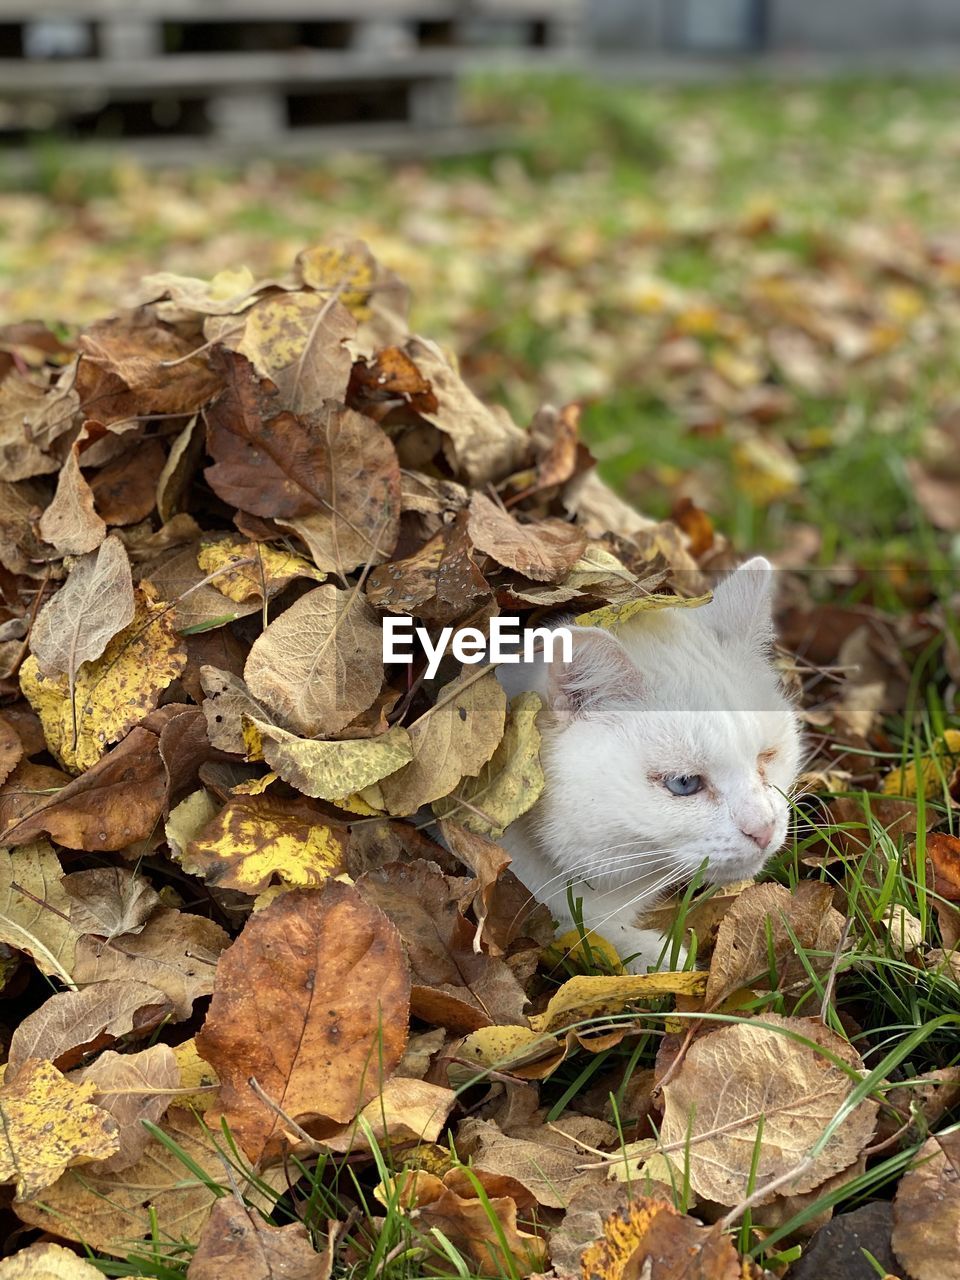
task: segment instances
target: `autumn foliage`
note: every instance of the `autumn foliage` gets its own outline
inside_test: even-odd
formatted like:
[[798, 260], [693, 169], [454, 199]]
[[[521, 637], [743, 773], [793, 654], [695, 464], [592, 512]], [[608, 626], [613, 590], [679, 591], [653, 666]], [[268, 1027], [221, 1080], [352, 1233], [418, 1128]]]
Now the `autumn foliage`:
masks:
[[[753, 1016], [756, 991], [801, 992], [819, 981], [830, 996], [847, 938], [842, 897], [825, 881], [738, 886], [692, 905], [700, 969], [627, 976], [609, 947], [586, 959], [514, 877], [496, 837], [535, 803], [543, 786], [535, 693], [508, 701], [490, 668], [446, 665], [433, 682], [414, 666], [382, 663], [382, 617], [409, 613], [425, 626], [483, 625], [499, 611], [538, 620], [563, 612], [603, 626], [647, 608], [695, 607], [729, 554], [702, 511], [658, 524], [634, 513], [598, 480], [573, 407], [541, 409], [527, 429], [471, 393], [447, 352], [407, 331], [405, 289], [358, 243], [305, 250], [284, 279], [149, 277], [138, 310], [92, 324], [70, 342], [37, 325], [0, 333], [0, 689], [0, 961], [8, 995], [23, 998], [0, 1092], [0, 1169], [21, 1222], [112, 1255], [195, 1246], [193, 1280], [240, 1272], [246, 1242], [306, 1276], [357, 1263], [358, 1242], [325, 1248], [300, 1225], [272, 1226], [254, 1211], [297, 1184], [305, 1160], [347, 1159], [367, 1177], [372, 1200], [404, 1216], [431, 1273], [450, 1267], [438, 1231], [479, 1274], [670, 1278], [760, 1276], [724, 1231], [747, 1210], [774, 1227], [800, 1200], [865, 1166], [881, 1110], [860, 1053], [819, 1010]], [[657, 1062], [632, 1084], [626, 1131], [602, 1089], [548, 1121], [545, 1090], [563, 1069], [655, 1031]], [[912, 1276], [927, 1280], [909, 1207], [933, 1186], [957, 1208], [956, 1154], [946, 1145], [902, 1181], [894, 1244]], [[854, 753], [873, 731], [881, 705], [850, 680], [821, 708]], [[953, 767], [960, 743], [948, 735], [932, 749], [930, 775], [889, 776], [889, 801], [917, 834], [917, 793]], [[930, 877], [948, 903], [958, 900], [957, 838], [940, 832], [927, 844]], [[703, 1221], [680, 1213], [670, 1197], [680, 1184]], [[389, 1177], [375, 1176], [374, 1150], [390, 1154]]]

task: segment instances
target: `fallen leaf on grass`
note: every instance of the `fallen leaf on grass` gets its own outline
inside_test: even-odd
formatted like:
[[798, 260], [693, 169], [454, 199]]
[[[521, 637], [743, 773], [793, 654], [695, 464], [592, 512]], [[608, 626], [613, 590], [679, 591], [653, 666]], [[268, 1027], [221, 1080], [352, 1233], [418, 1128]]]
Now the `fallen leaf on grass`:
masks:
[[307, 1228], [300, 1221], [281, 1227], [268, 1224], [257, 1211], [229, 1195], [217, 1201], [201, 1234], [186, 1273], [189, 1280], [233, 1280], [238, 1276], [245, 1280], [329, 1280], [332, 1257], [315, 1252]]
[[[784, 1031], [804, 1035], [860, 1071], [863, 1063], [848, 1043], [814, 1019], [786, 1018], [764, 1013], [763, 1020], [733, 1024], [694, 1040], [679, 1070], [663, 1088], [665, 1108], [660, 1134], [661, 1143], [683, 1153], [690, 1184], [698, 1196], [733, 1206], [756, 1188], [798, 1166], [850, 1095], [852, 1078], [814, 1048], [788, 1038]], [[842, 1121], [821, 1153], [785, 1187], [789, 1195], [811, 1190], [854, 1161], [873, 1134], [878, 1105], [863, 1099]], [[763, 1142], [757, 1147], [757, 1132], [763, 1118]]]
[[932, 867], [931, 888], [936, 895], [951, 902], [960, 902], [960, 838], [946, 833], [927, 833], [925, 845], [927, 858]]
[[928, 799], [941, 795], [945, 778], [948, 783], [960, 764], [960, 730], [949, 729], [934, 743], [930, 753], [905, 766], [895, 769], [884, 779], [883, 790], [886, 795], [912, 797], [917, 795], [918, 781]]
[[495, 1123], [470, 1117], [461, 1122], [457, 1130], [456, 1147], [458, 1155], [477, 1170], [508, 1176], [520, 1182], [541, 1205], [550, 1208], [566, 1208], [578, 1191], [591, 1184], [606, 1180], [607, 1174], [600, 1161], [585, 1154], [601, 1146], [614, 1146], [619, 1142], [616, 1128], [589, 1117], [566, 1111], [559, 1121], [547, 1129], [542, 1122], [526, 1126], [521, 1133], [504, 1134]]
[[737, 988], [756, 985], [765, 986], [773, 982], [780, 991], [800, 982], [810, 982], [806, 964], [816, 973], [825, 974], [829, 969], [843, 932], [843, 917], [832, 906], [833, 890], [830, 884], [804, 880], [792, 892], [775, 883], [747, 885], [720, 922], [705, 994], [705, 1008], [714, 1008]]
[[[288, 1119], [301, 1125], [343, 1125], [378, 1093], [401, 1059], [408, 1032], [410, 982], [399, 934], [393, 925], [351, 887], [329, 880], [318, 890], [292, 890], [249, 919], [239, 937], [220, 961], [213, 996], [204, 1026], [196, 1039], [198, 1052], [214, 1067], [221, 1081], [220, 1109], [250, 1161], [276, 1158], [288, 1140]], [[274, 1110], [251, 1086], [251, 1078], [278, 1110]], [[255, 971], [259, 980], [251, 985], [249, 975]]]
[[630, 1280], [635, 1276], [647, 1280], [748, 1280], [759, 1273], [746, 1262], [742, 1266], [730, 1239], [680, 1213], [668, 1201], [642, 1196], [634, 1199], [627, 1208], [604, 1220], [601, 1237], [584, 1248], [580, 1257], [580, 1277], [584, 1280]]
[[239, 796], [229, 801], [189, 843], [179, 859], [184, 870], [220, 888], [236, 889], [254, 896], [265, 890], [275, 876], [283, 883], [294, 886], [319, 885], [326, 877], [343, 872], [346, 843], [346, 832], [327, 821], [318, 810], [303, 799], [276, 799], [266, 796]]
[[958, 1280], [960, 1276], [960, 1143], [956, 1132], [948, 1135], [930, 1137], [919, 1150], [911, 1166], [901, 1180], [894, 1200], [892, 1244], [894, 1252], [913, 1280]]
[[347, 591], [323, 585], [307, 593], [269, 625], [252, 645], [243, 674], [251, 694], [279, 719], [281, 726], [306, 737], [334, 734], [373, 703], [383, 683], [381, 628], [375, 614], [357, 590]]
[[51, 1063], [38, 1059], [29, 1059], [0, 1086], [0, 1117], [3, 1121], [0, 1136], [0, 1181], [16, 1183], [17, 1197], [30, 1198], [54, 1184], [68, 1167], [106, 1158], [119, 1150], [118, 1124], [107, 1113], [91, 1104], [96, 1091], [93, 1084], [76, 1085], [67, 1080]]
[[659, 999], [670, 994], [700, 995], [706, 987], [707, 975], [700, 971], [691, 970], [683, 972], [667, 972], [637, 975], [604, 976], [580, 975], [567, 980], [550, 999], [543, 1013], [531, 1016], [530, 1026], [540, 1035], [565, 1030], [586, 1019], [600, 1019], [620, 1013], [630, 1004]]
[[[140, 1241], [150, 1241], [150, 1251], [161, 1257], [180, 1258], [183, 1240], [196, 1240], [214, 1204], [229, 1185], [224, 1159], [218, 1152], [209, 1132], [192, 1113], [172, 1107], [160, 1127], [167, 1140], [180, 1148], [194, 1169], [162, 1140], [152, 1136], [138, 1163], [116, 1173], [102, 1173], [88, 1167], [77, 1173], [70, 1170], [35, 1200], [15, 1200], [14, 1209], [23, 1222], [120, 1258], [127, 1258]], [[244, 1182], [234, 1170], [234, 1178], [243, 1189]], [[95, 1085], [81, 1086], [93, 1093]]]
[[[541, 1236], [525, 1231], [518, 1226], [518, 1202], [504, 1190], [522, 1190], [518, 1183], [481, 1173], [470, 1177], [456, 1168], [442, 1180], [434, 1175], [418, 1172], [401, 1176], [399, 1183], [401, 1203], [407, 1209], [415, 1209], [414, 1228], [430, 1249], [430, 1266], [442, 1273], [452, 1270], [452, 1264], [431, 1238], [433, 1233], [441, 1232], [480, 1277], [500, 1277], [505, 1274], [521, 1278], [544, 1271], [547, 1264], [546, 1244]], [[478, 1195], [477, 1184], [482, 1188], [483, 1198]]]
[[457, 1096], [453, 1090], [423, 1080], [396, 1076], [385, 1082], [381, 1093], [365, 1106], [355, 1119], [338, 1132], [322, 1138], [324, 1147], [333, 1152], [355, 1154], [372, 1151], [371, 1140], [382, 1150], [386, 1149], [396, 1152], [398, 1148], [411, 1144], [421, 1145], [438, 1141], [443, 1133], [449, 1113], [457, 1102]]

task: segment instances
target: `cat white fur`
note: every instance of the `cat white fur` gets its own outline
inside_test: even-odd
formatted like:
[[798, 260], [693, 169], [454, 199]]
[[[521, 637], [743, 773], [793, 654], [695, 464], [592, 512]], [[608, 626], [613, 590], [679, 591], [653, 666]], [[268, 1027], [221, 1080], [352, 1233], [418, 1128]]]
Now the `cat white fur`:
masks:
[[[501, 668], [501, 680], [510, 694], [533, 688], [544, 698], [542, 759], [547, 785], [533, 810], [508, 828], [502, 841], [512, 856], [514, 872], [567, 930], [573, 926], [567, 885], [581, 902], [584, 929], [610, 939], [635, 972], [663, 962], [664, 937], [641, 926], [643, 911], [705, 864], [707, 882], [722, 883], [753, 877], [784, 841], [788, 829], [789, 796], [800, 762], [798, 719], [771, 662], [773, 573], [767, 560], [757, 557], [721, 581], [708, 605], [640, 613], [614, 633], [596, 628], [573, 628], [574, 651], [571, 663]], [[664, 780], [700, 776], [703, 788], [692, 795], [673, 795]]]

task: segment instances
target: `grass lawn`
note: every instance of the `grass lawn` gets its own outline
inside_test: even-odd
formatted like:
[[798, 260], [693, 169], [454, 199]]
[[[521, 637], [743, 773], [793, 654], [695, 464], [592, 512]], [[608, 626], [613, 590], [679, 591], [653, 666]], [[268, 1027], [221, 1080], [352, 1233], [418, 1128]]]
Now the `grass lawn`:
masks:
[[[957, 922], [927, 878], [926, 833], [933, 826], [957, 835], [957, 765], [943, 734], [960, 726], [957, 585], [960, 551], [960, 125], [953, 83], [858, 82], [667, 89], [560, 80], [477, 81], [469, 95], [477, 118], [523, 126], [514, 148], [492, 156], [391, 166], [350, 157], [298, 171], [256, 161], [242, 174], [146, 173], [128, 163], [97, 173], [78, 167], [59, 144], [38, 155], [38, 179], [28, 191], [0, 175], [0, 323], [34, 316], [71, 326], [135, 299], [139, 277], [157, 269], [202, 276], [247, 264], [258, 276], [284, 270], [302, 245], [338, 231], [362, 239], [413, 287], [414, 327], [454, 348], [470, 384], [526, 422], [541, 400], [583, 402], [585, 433], [607, 478], [646, 513], [667, 517], [685, 497], [707, 510], [738, 552], [779, 551], [789, 565], [824, 570], [814, 596], [877, 606], [904, 620], [913, 605], [925, 611], [916, 635], [896, 637], [910, 664], [889, 678], [901, 694], [865, 736], [844, 739], [846, 775], [824, 779], [822, 795], [798, 802], [796, 835], [769, 874], [787, 889], [814, 878], [833, 887], [850, 946], [831, 952], [797, 941], [801, 980], [781, 984], [771, 942], [770, 974], [719, 1016], [819, 1016], [856, 1047], [869, 1074], [857, 1089], [883, 1096], [960, 1062], [960, 986], [956, 969], [917, 960], [949, 947]], [[472, 1269], [447, 1241], [425, 1262], [395, 1189], [378, 1205], [371, 1188], [392, 1170], [382, 1154], [376, 1170], [322, 1157], [299, 1214], [322, 1240], [328, 1218], [349, 1219], [350, 1275], [395, 1279]], [[797, 1256], [797, 1232], [828, 1209], [889, 1197], [931, 1127], [921, 1110], [898, 1126], [890, 1117], [861, 1167], [769, 1220], [749, 1205], [736, 1222], [738, 1248], [773, 1268]], [[653, 1067], [663, 1034], [683, 1034], [664, 1022], [591, 1056], [571, 1055], [541, 1088], [551, 1123], [609, 1083], [611, 1121], [628, 1133], [637, 1082]], [[126, 1274], [182, 1275], [160, 1257], [132, 1260]], [[829, 684], [840, 644], [805, 674]], [[677, 1204], [687, 1205], [682, 1152], [675, 1160]], [[897, 797], [913, 808], [913, 827], [893, 821]]]

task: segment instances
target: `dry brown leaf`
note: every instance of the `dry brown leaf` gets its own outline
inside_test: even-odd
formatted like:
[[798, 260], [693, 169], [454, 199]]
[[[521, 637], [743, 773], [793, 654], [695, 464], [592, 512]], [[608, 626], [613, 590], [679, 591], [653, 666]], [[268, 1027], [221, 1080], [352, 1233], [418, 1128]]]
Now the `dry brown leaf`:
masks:
[[486, 406], [470, 391], [447, 361], [436, 344], [418, 337], [411, 337], [403, 348], [422, 376], [429, 382], [438, 406], [434, 412], [422, 411], [422, 416], [442, 431], [449, 439], [453, 465], [475, 486], [500, 479], [516, 469], [526, 450], [526, 436], [501, 406]]
[[332, 1262], [329, 1249], [323, 1256], [314, 1250], [306, 1228], [300, 1221], [281, 1227], [266, 1223], [259, 1213], [230, 1195], [217, 1201], [201, 1234], [187, 1269], [188, 1280], [291, 1280], [329, 1280]]
[[[470, 1264], [471, 1274], [482, 1277], [501, 1277], [504, 1273], [521, 1278], [545, 1271], [547, 1263], [546, 1245], [541, 1236], [523, 1230], [518, 1224], [518, 1202], [509, 1194], [512, 1190], [523, 1194], [523, 1188], [513, 1180], [484, 1174], [474, 1175], [484, 1191], [484, 1200], [478, 1198], [474, 1181], [454, 1170], [443, 1179], [419, 1171], [402, 1178], [401, 1204], [416, 1208], [415, 1227], [429, 1246], [432, 1232], [439, 1231]], [[431, 1267], [441, 1272], [452, 1269], [448, 1257], [434, 1244], [429, 1254]]]
[[92, 1082], [96, 1088], [95, 1101], [97, 1106], [113, 1117], [118, 1126], [120, 1145], [115, 1153], [95, 1164], [96, 1172], [110, 1173], [125, 1169], [139, 1160], [151, 1139], [143, 1120], [157, 1125], [181, 1089], [180, 1069], [173, 1051], [168, 1045], [158, 1044], [134, 1054], [120, 1054], [107, 1050], [78, 1074], [81, 1083]]
[[926, 838], [926, 855], [933, 872], [931, 887], [938, 896], [952, 902], [960, 902], [960, 838], [946, 833], [929, 833]]
[[[751, 1185], [761, 1191], [765, 1183], [798, 1167], [848, 1097], [853, 1087], [849, 1076], [818, 1051], [784, 1035], [788, 1031], [814, 1041], [861, 1072], [863, 1063], [848, 1043], [815, 1019], [786, 1018], [764, 1013], [762, 1027], [758, 1020], [729, 1025], [693, 1041], [679, 1070], [663, 1088], [665, 1108], [660, 1135], [661, 1143], [683, 1153], [691, 1186], [698, 1196], [732, 1206], [748, 1195]], [[877, 1105], [864, 1099], [843, 1120], [819, 1156], [781, 1189], [781, 1194], [798, 1194], [812, 1189], [851, 1164], [873, 1135]], [[757, 1155], [757, 1131], [763, 1117], [763, 1140]], [[755, 1175], [750, 1174], [756, 1154]]]
[[409, 736], [413, 756], [409, 763], [380, 783], [388, 811], [397, 815], [413, 814], [421, 807], [450, 793], [464, 777], [474, 777], [489, 760], [503, 736], [506, 711], [506, 696], [493, 671], [477, 679], [475, 670], [468, 668], [465, 674], [444, 687], [438, 694], [435, 704], [410, 725]]
[[166, 461], [166, 453], [159, 439], [149, 438], [138, 442], [97, 471], [90, 481], [96, 513], [109, 526], [124, 526], [133, 525], [148, 518], [156, 506], [156, 488]]
[[104, 423], [120, 422], [143, 414], [188, 415], [195, 412], [220, 389], [204, 355], [195, 353], [196, 339], [179, 336], [172, 327], [159, 323], [149, 307], [89, 324], [78, 340], [82, 354], [77, 373], [77, 389], [84, 410]]
[[5, 782], [22, 758], [24, 751], [23, 744], [13, 725], [4, 717], [0, 715], [0, 784]]
[[127, 933], [139, 933], [150, 915], [160, 903], [160, 897], [143, 876], [121, 866], [108, 866], [73, 872], [63, 877], [62, 885], [70, 900], [69, 919], [79, 934], [94, 934], [109, 940]]
[[809, 981], [807, 970], [790, 936], [795, 937], [808, 963], [817, 973], [825, 974], [829, 969], [843, 932], [843, 917], [832, 906], [833, 890], [829, 884], [806, 880], [800, 882], [792, 893], [776, 883], [748, 885], [722, 918], [712, 958], [705, 996], [705, 1007], [714, 1008], [739, 987], [768, 984], [771, 980], [771, 967], [775, 969], [777, 989], [784, 990], [798, 982]]
[[42, 412], [49, 394], [48, 390], [21, 373], [14, 371], [0, 379], [0, 467], [4, 480], [13, 482], [58, 470], [59, 460], [48, 455], [33, 440], [30, 425], [33, 418]]
[[294, 531], [305, 544], [318, 569], [344, 574], [362, 565], [376, 565], [387, 559], [396, 545], [399, 529], [400, 503], [400, 471], [394, 447], [383, 431], [367, 417], [331, 402], [310, 417], [311, 434], [323, 443], [326, 449], [324, 470], [314, 478], [318, 500], [316, 511], [278, 521]]
[[474, 492], [470, 505], [468, 531], [474, 546], [500, 563], [536, 581], [558, 582], [567, 576], [578, 562], [586, 547], [586, 534], [578, 526], [556, 519], [544, 519], [524, 525], [481, 492]]
[[[328, 880], [319, 890], [292, 890], [253, 916], [220, 962], [214, 994], [204, 1026], [196, 1038], [198, 1052], [214, 1067], [221, 1081], [220, 1108], [237, 1140], [251, 1161], [274, 1158], [286, 1145], [290, 1120], [302, 1125], [346, 1123], [379, 1092], [401, 1058], [408, 1034], [409, 980], [400, 937], [394, 926], [350, 886]], [[253, 1078], [273, 1107], [250, 1085]], [[249, 982], [251, 972], [260, 975], [256, 983]]]
[[[13, 806], [6, 828], [0, 832], [0, 838], [7, 844], [20, 845], [36, 839], [44, 831], [66, 848], [93, 850], [121, 850], [151, 835], [159, 823], [168, 785], [168, 776], [159, 752], [159, 736], [138, 725], [92, 768], [73, 780], [54, 770], [33, 769], [22, 776], [22, 786], [41, 791], [29, 797], [30, 803]], [[20, 782], [16, 770], [6, 785], [13, 788]]]
[[351, 369], [351, 357], [345, 345], [356, 333], [356, 323], [350, 312], [335, 298], [307, 292], [278, 292], [263, 297], [247, 308], [239, 322], [235, 316], [212, 316], [204, 322], [204, 336], [247, 358], [261, 377], [270, 379], [278, 388], [280, 407], [299, 414], [319, 408], [326, 399], [344, 400]]
[[81, 665], [99, 659], [110, 641], [134, 620], [135, 600], [131, 569], [126, 550], [118, 538], [110, 536], [102, 543], [97, 552], [86, 555], [75, 563], [65, 583], [40, 611], [30, 634], [30, 648], [43, 675], [50, 677], [66, 674], [71, 703], [75, 697], [77, 672]]
[[120, 940], [105, 942], [91, 935], [83, 937], [77, 947], [75, 970], [77, 983], [90, 983], [128, 979], [149, 984], [163, 992], [173, 1006], [173, 1020], [190, 1018], [194, 1000], [212, 993], [218, 957], [231, 941], [227, 934], [215, 921], [170, 908], [161, 908], [153, 914], [140, 933], [124, 935]]
[[894, 1200], [892, 1244], [894, 1252], [913, 1280], [958, 1280], [960, 1276], [960, 1143], [955, 1132], [946, 1136], [929, 1138], [920, 1149], [900, 1183]]
[[585, 1158], [585, 1150], [616, 1146], [619, 1140], [616, 1129], [604, 1122], [566, 1111], [557, 1122], [548, 1128], [543, 1122], [525, 1126], [519, 1134], [507, 1135], [494, 1123], [470, 1117], [462, 1121], [457, 1131], [456, 1146], [459, 1157], [470, 1162], [475, 1169], [511, 1177], [521, 1183], [542, 1205], [552, 1208], [566, 1208], [576, 1193], [590, 1184], [605, 1181], [608, 1175], [600, 1160]]
[[493, 1024], [524, 1024], [525, 993], [506, 961], [473, 951], [474, 928], [461, 913], [459, 902], [470, 883], [443, 875], [437, 865], [422, 860], [411, 864], [397, 862], [365, 874], [357, 882], [358, 890], [389, 917], [397, 927], [406, 947], [411, 971], [411, 1012], [422, 1020], [462, 1034]]
[[393, 613], [415, 613], [428, 622], [443, 626], [465, 617], [490, 600], [490, 588], [474, 559], [474, 550], [467, 531], [467, 513], [461, 511], [456, 519], [410, 555], [375, 568], [369, 576], [366, 589], [368, 600], [377, 607]]
[[634, 1276], [646, 1280], [747, 1280], [758, 1273], [747, 1264], [742, 1267], [730, 1238], [701, 1225], [688, 1216], [680, 1214], [667, 1200], [641, 1196], [633, 1199], [627, 1208], [604, 1220], [601, 1237], [582, 1250], [579, 1275], [584, 1280], [631, 1280]]
[[334, 734], [374, 702], [383, 682], [381, 629], [375, 614], [357, 590], [343, 591], [326, 584], [307, 593], [263, 630], [251, 648], [243, 673], [251, 694], [276, 716], [282, 726], [305, 737]]
[[371, 1135], [375, 1144], [394, 1151], [400, 1146], [410, 1143], [420, 1145], [439, 1141], [449, 1114], [458, 1099], [453, 1090], [418, 1079], [398, 1075], [385, 1082], [379, 1095], [366, 1105], [355, 1120], [344, 1126], [341, 1131], [324, 1137], [323, 1146], [332, 1151], [345, 1154], [371, 1151]]
[[96, 981], [82, 989], [55, 993], [19, 1024], [10, 1043], [8, 1069], [14, 1072], [30, 1058], [41, 1058], [51, 1061], [60, 1069], [67, 1070], [74, 1066], [86, 1055], [129, 1035], [144, 1036], [157, 1027], [171, 1013], [171, 1003], [163, 992], [156, 987], [123, 975], [115, 981]]
[[39, 531], [43, 539], [54, 547], [63, 555], [82, 555], [95, 550], [106, 537], [106, 523], [95, 513], [93, 492], [80, 471], [79, 445], [75, 443], [60, 470], [55, 496], [40, 518]]

